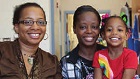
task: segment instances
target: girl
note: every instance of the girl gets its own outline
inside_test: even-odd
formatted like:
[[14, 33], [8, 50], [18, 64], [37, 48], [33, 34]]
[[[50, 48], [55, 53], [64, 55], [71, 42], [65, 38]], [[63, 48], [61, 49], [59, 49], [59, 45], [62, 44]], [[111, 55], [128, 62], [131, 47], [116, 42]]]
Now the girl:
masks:
[[126, 23], [120, 18], [122, 17], [116, 16], [112, 16], [107, 19], [106, 20], [104, 26], [103, 25], [101, 35], [104, 40], [106, 40], [107, 44], [107, 49], [101, 50], [96, 52], [93, 59], [93, 67], [95, 67], [94, 74], [94, 79], [133, 79], [135, 75], [138, 64], [138, 62], [136, 52], [133, 51], [124, 47], [123, 45], [124, 43], [128, 38], [128, 29]]

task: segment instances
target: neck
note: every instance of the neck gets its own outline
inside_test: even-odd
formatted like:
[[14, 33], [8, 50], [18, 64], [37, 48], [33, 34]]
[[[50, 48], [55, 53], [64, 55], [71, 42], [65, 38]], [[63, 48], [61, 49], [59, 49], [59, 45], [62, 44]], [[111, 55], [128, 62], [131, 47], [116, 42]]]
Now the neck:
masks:
[[114, 59], [118, 57], [122, 54], [123, 50], [123, 47], [108, 47], [108, 49], [109, 55], [111, 59]]
[[79, 50], [78, 54], [82, 57], [88, 60], [93, 60], [94, 53], [96, 52], [96, 44], [93, 46], [88, 46], [90, 47], [84, 46], [80, 46], [79, 44]]
[[34, 46], [36, 45], [33, 46], [30, 46], [23, 43], [24, 42], [19, 41], [20, 47], [22, 54], [33, 55], [34, 55], [37, 50], [38, 46], [39, 45]]
[[108, 52], [112, 54], [115, 53], [115, 55], [117, 51], [118, 53], [123, 51], [123, 47], [124, 49], [123, 45], [117, 46], [118, 47], [113, 47], [108, 45], [108, 50], [111, 52]]

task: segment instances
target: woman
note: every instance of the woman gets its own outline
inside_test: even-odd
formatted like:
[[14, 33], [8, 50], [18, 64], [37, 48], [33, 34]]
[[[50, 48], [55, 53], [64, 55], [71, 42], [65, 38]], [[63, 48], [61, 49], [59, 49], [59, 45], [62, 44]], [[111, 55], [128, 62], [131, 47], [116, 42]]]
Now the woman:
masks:
[[60, 68], [58, 60], [56, 56], [44, 51], [40, 48], [39, 49], [39, 44], [43, 38], [46, 32], [46, 26], [47, 24], [46, 17], [45, 13], [43, 9], [39, 4], [35, 3], [26, 3], [21, 5], [20, 5], [15, 8], [13, 19], [13, 23], [15, 32], [18, 34], [18, 38], [12, 42], [1, 42], [0, 45], [0, 79], [49, 79], [61, 79], [61, 68]]
[[79, 44], [78, 43], [77, 47], [70, 52], [61, 59], [62, 73], [64, 79], [92, 79], [93, 77], [93, 72], [94, 68], [92, 66], [92, 61], [94, 54], [96, 51], [101, 49], [105, 47], [104, 46], [97, 44], [96, 41], [99, 35], [100, 30], [99, 28], [101, 19], [99, 13], [91, 6], [87, 5], [83, 5], [83, 6], [78, 7], [74, 14], [73, 26], [74, 32], [77, 36]]

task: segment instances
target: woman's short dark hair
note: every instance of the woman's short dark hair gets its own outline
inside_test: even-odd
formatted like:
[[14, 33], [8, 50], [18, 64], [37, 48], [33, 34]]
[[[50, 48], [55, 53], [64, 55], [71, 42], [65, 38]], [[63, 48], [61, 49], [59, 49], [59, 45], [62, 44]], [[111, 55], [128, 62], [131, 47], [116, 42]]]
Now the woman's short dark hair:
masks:
[[101, 20], [100, 16], [97, 10], [91, 6], [89, 5], [83, 5], [79, 7], [78, 7], [74, 14], [73, 20], [73, 24], [74, 28], [73, 26], [74, 29], [78, 20], [78, 16], [84, 13], [85, 12], [91, 12], [95, 13], [95, 14], [97, 17], [100, 25]]
[[24, 11], [22, 10], [28, 7], [33, 7], [31, 6], [41, 8], [44, 14], [44, 17], [46, 21], [46, 17], [45, 12], [42, 7], [38, 4], [37, 3], [33, 3], [27, 2], [29, 3], [26, 3], [16, 6], [14, 11], [13, 20], [13, 25], [17, 24], [21, 16], [21, 12]]

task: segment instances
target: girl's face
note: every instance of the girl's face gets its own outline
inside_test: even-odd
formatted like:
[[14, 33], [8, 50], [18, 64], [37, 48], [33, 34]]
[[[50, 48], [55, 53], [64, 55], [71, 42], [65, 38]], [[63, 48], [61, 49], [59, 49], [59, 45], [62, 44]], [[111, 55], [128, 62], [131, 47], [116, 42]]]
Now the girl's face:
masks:
[[103, 33], [105, 33], [103, 37], [106, 41], [108, 46], [116, 46], [114, 47], [119, 46], [123, 46], [124, 41], [127, 40], [128, 36], [128, 32], [126, 32], [126, 27], [122, 21], [122, 20], [119, 19], [121, 18], [112, 18], [109, 20], [108, 21], [105, 27], [105, 32]]
[[95, 13], [91, 12], [84, 12], [84, 13], [78, 16], [78, 22], [76, 24], [76, 29], [75, 27], [74, 32], [77, 36], [79, 43], [80, 44], [82, 44], [88, 46], [94, 45], [98, 37], [99, 33], [99, 22], [97, 16], [96, 17]]
[[46, 25], [41, 26], [40, 27], [36, 21], [43, 22], [45, 21], [44, 14], [42, 10], [43, 9], [41, 9], [37, 7], [26, 7], [28, 8], [24, 8], [21, 13], [20, 21], [26, 21], [26, 23], [30, 23], [27, 21], [34, 21], [33, 25], [25, 25], [24, 23], [20, 23], [15, 25], [14, 28], [19, 37], [19, 41], [22, 43], [30, 46], [30, 45], [34, 46], [35, 45], [39, 45], [40, 42], [43, 38], [46, 32]]

